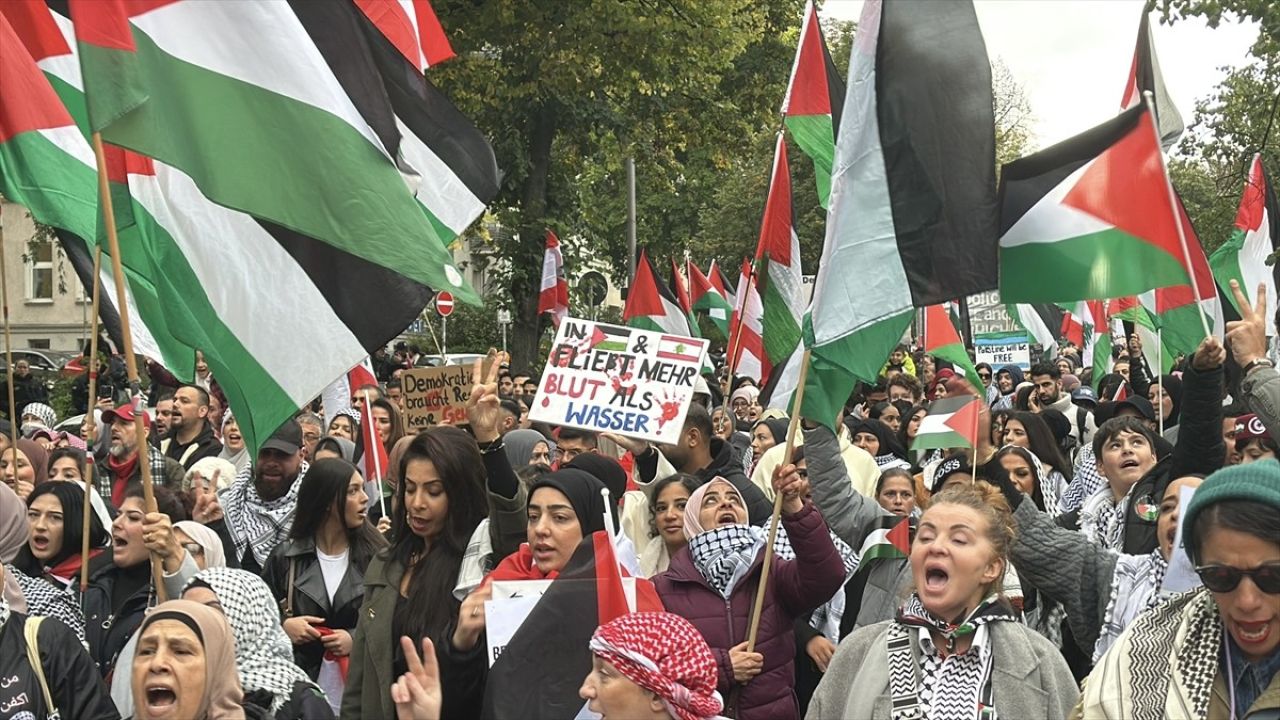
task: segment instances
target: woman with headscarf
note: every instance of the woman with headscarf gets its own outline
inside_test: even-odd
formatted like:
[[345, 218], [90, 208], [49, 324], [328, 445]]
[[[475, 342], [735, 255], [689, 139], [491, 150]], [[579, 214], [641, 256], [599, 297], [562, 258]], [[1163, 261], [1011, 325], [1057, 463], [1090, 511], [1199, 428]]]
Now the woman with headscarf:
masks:
[[588, 709], [604, 717], [661, 720], [713, 720], [723, 708], [723, 700], [717, 691], [717, 664], [711, 650], [693, 625], [680, 616], [663, 612], [636, 612], [619, 617], [597, 628], [589, 644], [593, 659], [592, 671], [583, 682], [578, 696], [588, 701]]
[[890, 429], [879, 420], [859, 419], [850, 415], [845, 418], [844, 422], [849, 431], [853, 444], [870, 453], [881, 471], [892, 468], [910, 469], [911, 465], [907, 458], [907, 453], [898, 443], [896, 437]]
[[221, 426], [221, 439], [223, 446], [217, 457], [230, 463], [234, 466], [235, 472], [228, 477], [220, 478], [220, 483], [225, 482], [228, 487], [237, 475], [252, 464], [252, 459], [237, 420], [232, 413], [228, 411], [224, 415]]
[[758, 641], [754, 652], [747, 652], [745, 641], [759, 583], [767, 536], [762, 528], [747, 525], [747, 509], [736, 487], [719, 477], [696, 490], [686, 504], [684, 526], [690, 544], [673, 558], [668, 570], [653, 579], [666, 609], [689, 619], [711, 646], [718, 662], [718, 689], [729, 701], [735, 717], [745, 720], [760, 718], [796, 718], [800, 715], [795, 694], [795, 621], [829, 600], [840, 589], [846, 577], [846, 568], [818, 509], [804, 499], [809, 483], [789, 464], [775, 473], [774, 488], [782, 497], [782, 526], [779, 530], [768, 583], [763, 597]]
[[0, 484], [0, 562], [8, 567], [4, 574], [3, 595], [12, 610], [33, 616], [55, 617], [71, 628], [83, 644], [84, 638], [84, 621], [82, 612], [74, 596], [64, 592], [45, 579], [31, 576], [19, 570], [12, 564], [20, 551], [27, 546], [29, 523], [26, 516], [27, 506], [5, 485]]
[[1161, 376], [1149, 386], [1147, 396], [1155, 410], [1163, 420], [1163, 427], [1166, 435], [1179, 424], [1183, 393], [1183, 382], [1180, 377], [1170, 374], [1166, 374]]
[[789, 422], [787, 418], [768, 418], [759, 420], [752, 426], [750, 443], [751, 453], [750, 467], [746, 469], [747, 476], [751, 476], [764, 453], [771, 448], [785, 441]]
[[[11, 607], [7, 591], [0, 599], [0, 679], [0, 715], [12, 719], [57, 717], [93, 720], [115, 720], [119, 715], [99, 676], [92, 660], [75, 634], [56, 617], [44, 617]], [[7, 588], [11, 568], [0, 566], [0, 574]]]
[[19, 437], [15, 447], [6, 448], [0, 456], [0, 470], [3, 474], [5, 482], [24, 500], [36, 486], [46, 481], [48, 466], [48, 452], [37, 442]]
[[937, 370], [931, 382], [927, 385], [926, 396], [926, 400], [933, 401], [946, 397], [948, 393], [948, 381], [956, 376], [955, 372], [948, 367]]
[[513, 469], [518, 470], [523, 467], [532, 464], [545, 464], [550, 465], [550, 460], [555, 457], [555, 444], [539, 432], [534, 430], [517, 428], [509, 431], [503, 435], [503, 446]]
[[322, 692], [294, 662], [290, 642], [279, 622], [280, 611], [269, 587], [256, 575], [247, 571], [225, 568], [202, 570], [185, 588], [181, 598], [222, 610], [235, 639], [235, 663], [244, 692], [244, 702], [266, 710], [277, 720], [297, 718], [332, 718], [333, 714]]
[[204, 525], [190, 520], [174, 523], [174, 530], [177, 540], [182, 544], [197, 566], [201, 570], [227, 567], [225, 549], [222, 541], [216, 532]]
[[343, 460], [355, 466], [356, 460], [356, 445], [345, 437], [325, 436], [318, 441], [312, 455], [312, 462], [327, 458], [334, 458]]
[[171, 718], [198, 720], [243, 720], [246, 716], [243, 693], [236, 671], [236, 654], [227, 620], [215, 609], [187, 600], [172, 600], [159, 605], [149, 614], [140, 631], [138, 650], [131, 667], [131, 690], [135, 700], [136, 720], [167, 720]]

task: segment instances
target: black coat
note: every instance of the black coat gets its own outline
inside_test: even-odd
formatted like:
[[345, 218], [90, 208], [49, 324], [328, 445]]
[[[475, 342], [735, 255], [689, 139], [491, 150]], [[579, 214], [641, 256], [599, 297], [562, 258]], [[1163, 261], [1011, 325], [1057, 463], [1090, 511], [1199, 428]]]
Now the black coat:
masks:
[[[37, 633], [37, 642], [41, 664], [53, 703], [61, 718], [81, 720], [117, 720], [119, 714], [92, 660], [80, 644], [74, 633], [64, 623], [52, 618], [44, 618]], [[17, 718], [26, 712], [37, 718], [45, 718], [54, 709], [46, 708], [42, 687], [28, 660], [24, 631], [27, 617], [19, 613], [11, 613], [9, 619], [0, 629], [0, 701], [0, 718]], [[24, 696], [26, 701], [17, 702]]]
[[8, 381], [0, 384], [0, 398], [3, 398], [4, 406], [7, 411], [8, 383], [13, 382], [15, 417], [10, 420], [20, 421], [23, 409], [27, 404], [36, 402], [48, 404], [48, 391], [45, 385], [33, 375], [22, 377], [13, 374]]
[[223, 445], [216, 437], [211, 426], [206, 421], [201, 432], [192, 442], [185, 444], [180, 444], [175, 433], [171, 434], [161, 441], [160, 448], [167, 457], [179, 463], [185, 470], [189, 470], [198, 461], [207, 457], [218, 457], [222, 451]]
[[121, 570], [113, 564], [108, 564], [93, 573], [82, 599], [82, 608], [85, 619], [85, 635], [91, 656], [103, 678], [109, 677], [121, 652], [128, 640], [140, 626], [149, 603], [151, 594], [150, 583], [145, 583], [124, 601], [116, 614], [112, 612], [112, 592]]
[[[309, 615], [324, 618], [326, 627], [345, 630], [354, 636], [364, 593], [364, 572], [350, 562], [331, 603], [328, 596], [321, 567], [317, 559], [313, 540], [286, 540], [276, 547], [266, 561], [262, 576], [279, 603], [283, 615], [289, 588], [289, 570], [291, 561], [294, 567], [294, 579], [291, 596], [293, 616]], [[294, 660], [313, 680], [317, 678], [323, 660], [324, 646], [319, 641], [294, 646]]]

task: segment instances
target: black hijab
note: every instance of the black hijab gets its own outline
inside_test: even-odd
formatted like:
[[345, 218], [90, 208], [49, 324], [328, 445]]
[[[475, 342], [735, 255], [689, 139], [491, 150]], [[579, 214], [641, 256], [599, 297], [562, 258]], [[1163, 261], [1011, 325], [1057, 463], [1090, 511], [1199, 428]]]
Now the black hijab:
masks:
[[546, 474], [529, 487], [530, 501], [538, 488], [550, 487], [559, 491], [568, 498], [578, 520], [584, 537], [604, 528], [603, 514], [605, 510], [604, 499], [600, 491], [606, 487], [601, 481], [583, 469], [569, 467]]

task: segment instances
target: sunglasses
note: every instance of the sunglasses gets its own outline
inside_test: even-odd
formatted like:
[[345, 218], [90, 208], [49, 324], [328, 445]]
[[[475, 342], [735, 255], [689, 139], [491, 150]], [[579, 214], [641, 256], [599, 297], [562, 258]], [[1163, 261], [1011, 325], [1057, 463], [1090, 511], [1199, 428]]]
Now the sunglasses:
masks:
[[1206, 588], [1216, 593], [1226, 593], [1234, 591], [1243, 577], [1249, 576], [1262, 593], [1274, 595], [1280, 593], [1280, 563], [1271, 563], [1262, 565], [1252, 570], [1244, 570], [1224, 565], [1209, 565], [1196, 567], [1196, 571]]
[[989, 379], [993, 376], [989, 373], [978, 372], [978, 377], [982, 379]]

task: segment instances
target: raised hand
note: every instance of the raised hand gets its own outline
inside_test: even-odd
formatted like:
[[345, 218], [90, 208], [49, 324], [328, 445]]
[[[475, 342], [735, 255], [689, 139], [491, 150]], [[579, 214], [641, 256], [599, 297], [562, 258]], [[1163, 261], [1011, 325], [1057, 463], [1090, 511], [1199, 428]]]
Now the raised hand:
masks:
[[[497, 380], [501, 365], [506, 358], [506, 353], [501, 353], [491, 350], [487, 358], [477, 358], [473, 364], [472, 387], [466, 408], [469, 422], [477, 443], [487, 443], [496, 440], [500, 435], [499, 425], [501, 420], [500, 403]], [[484, 372], [483, 364], [486, 359], [491, 361], [488, 373]]]
[[1191, 364], [1198, 371], [1208, 371], [1223, 365], [1226, 361], [1226, 350], [1217, 338], [1211, 336], [1204, 339], [1193, 354]]
[[1266, 350], [1265, 321], [1267, 306], [1265, 284], [1260, 284], [1257, 290], [1257, 305], [1252, 307], [1236, 280], [1231, 280], [1230, 287], [1240, 311], [1242, 320], [1227, 323], [1226, 339], [1231, 348], [1237, 362], [1242, 367], [1255, 360], [1265, 357]]
[[396, 706], [397, 720], [439, 720], [442, 706], [442, 691], [438, 665], [432, 640], [424, 637], [421, 642], [422, 650], [421, 658], [409, 637], [402, 636], [400, 640], [408, 671], [390, 687], [391, 697]]

